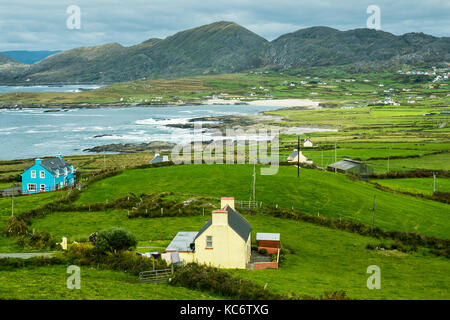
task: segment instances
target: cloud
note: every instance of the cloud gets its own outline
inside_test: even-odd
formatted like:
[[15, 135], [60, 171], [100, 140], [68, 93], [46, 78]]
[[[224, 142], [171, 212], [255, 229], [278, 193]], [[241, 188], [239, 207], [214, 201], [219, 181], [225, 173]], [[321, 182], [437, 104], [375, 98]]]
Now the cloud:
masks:
[[[381, 9], [381, 24], [382, 30], [396, 34], [411, 32], [422, 32], [438, 36], [449, 36], [450, 32], [447, 20], [450, 15], [450, 2], [446, 0], [409, 1], [405, 0], [348, 0], [344, 1], [324, 0], [305, 1], [301, 0], [217, 0], [213, 1], [199, 0], [54, 0], [30, 1], [26, 0], [2, 0], [0, 4], [0, 51], [13, 50], [43, 50], [68, 49], [80, 46], [97, 45], [112, 42], [117, 42], [123, 45], [133, 45], [154, 37], [164, 38], [177, 32], [220, 20], [233, 21], [270, 40], [289, 32], [293, 32], [301, 28], [313, 26], [327, 26], [343, 30], [366, 27], [366, 8], [372, 4], [378, 5]], [[69, 5], [78, 5], [81, 10], [81, 30], [69, 30], [66, 26], [67, 15], [66, 10]]]

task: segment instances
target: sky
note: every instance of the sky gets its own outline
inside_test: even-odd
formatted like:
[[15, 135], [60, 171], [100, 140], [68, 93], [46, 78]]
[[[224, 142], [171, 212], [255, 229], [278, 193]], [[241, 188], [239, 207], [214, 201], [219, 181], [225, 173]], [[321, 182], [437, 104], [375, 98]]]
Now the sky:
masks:
[[[450, 37], [450, 0], [368, 0], [254, 0], [0, 0], [0, 51], [15, 50], [65, 50], [77, 47], [99, 45], [112, 42], [117, 42], [125, 46], [137, 44], [150, 38], [164, 38], [177, 32], [217, 21], [233, 21], [260, 35], [268, 40], [272, 40], [284, 34], [303, 28], [315, 26], [327, 26], [342, 30], [365, 28], [367, 19], [373, 14], [366, 12], [368, 5], [377, 5], [380, 10], [380, 30], [398, 35], [410, 32], [421, 32], [441, 37]], [[79, 21], [73, 11], [67, 12], [68, 8], [74, 5], [80, 9]], [[80, 28], [76, 28], [78, 20]]]

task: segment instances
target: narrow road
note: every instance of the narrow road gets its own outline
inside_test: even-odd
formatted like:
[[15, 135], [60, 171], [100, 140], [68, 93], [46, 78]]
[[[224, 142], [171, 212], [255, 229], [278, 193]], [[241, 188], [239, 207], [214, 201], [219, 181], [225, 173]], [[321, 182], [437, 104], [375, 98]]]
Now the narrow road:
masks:
[[27, 259], [35, 257], [51, 257], [55, 254], [53, 253], [0, 253], [0, 259], [3, 258], [16, 258]]

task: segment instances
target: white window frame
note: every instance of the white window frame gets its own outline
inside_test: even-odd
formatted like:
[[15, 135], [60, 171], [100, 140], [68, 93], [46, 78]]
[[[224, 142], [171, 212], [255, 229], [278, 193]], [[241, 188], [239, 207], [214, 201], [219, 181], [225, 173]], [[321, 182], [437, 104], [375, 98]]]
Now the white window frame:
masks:
[[40, 178], [43, 179], [45, 178], [45, 171], [41, 170], [40, 172], [39, 170], [40, 176]]
[[30, 175], [32, 179], [35, 179], [36, 177], [36, 170], [31, 170], [31, 171]]
[[64, 187], [64, 183], [62, 182], [60, 182], [60, 188], [63, 188]]
[[[29, 191], [36, 192], [37, 190], [37, 185], [33, 183], [29, 183], [27, 186], [27, 190]], [[30, 188], [33, 187], [35, 188]]]
[[68, 167], [64, 168], [64, 175], [67, 175], [68, 173], [68, 169], [66, 168]]
[[213, 237], [211, 236], [206, 236], [206, 248], [213, 248]]
[[46, 187], [45, 184], [40, 184], [40, 189], [38, 189], [42, 192], [45, 192], [46, 191]]

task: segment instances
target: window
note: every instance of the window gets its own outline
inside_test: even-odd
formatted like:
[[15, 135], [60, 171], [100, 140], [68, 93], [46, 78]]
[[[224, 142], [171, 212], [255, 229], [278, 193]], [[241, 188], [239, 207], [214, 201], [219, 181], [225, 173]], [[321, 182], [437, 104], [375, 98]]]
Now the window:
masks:
[[63, 189], [64, 184], [62, 181], [60, 184], [61, 189], [62, 187]]
[[67, 175], [68, 173], [68, 172], [67, 168], [64, 168], [64, 174]]
[[206, 248], [211, 248], [213, 247], [212, 236], [206, 236]]
[[36, 190], [36, 184], [28, 184], [28, 191], [35, 192]]
[[43, 192], [47, 189], [46, 188], [45, 184], [40, 184], [40, 191]]
[[45, 171], [40, 171], [40, 177], [41, 179], [45, 178]]
[[57, 168], [55, 175], [56, 173], [56, 177], [59, 177], [60, 173], [58, 169]]
[[36, 178], [36, 172], [37, 171], [33, 170], [31, 172], [31, 178]]

